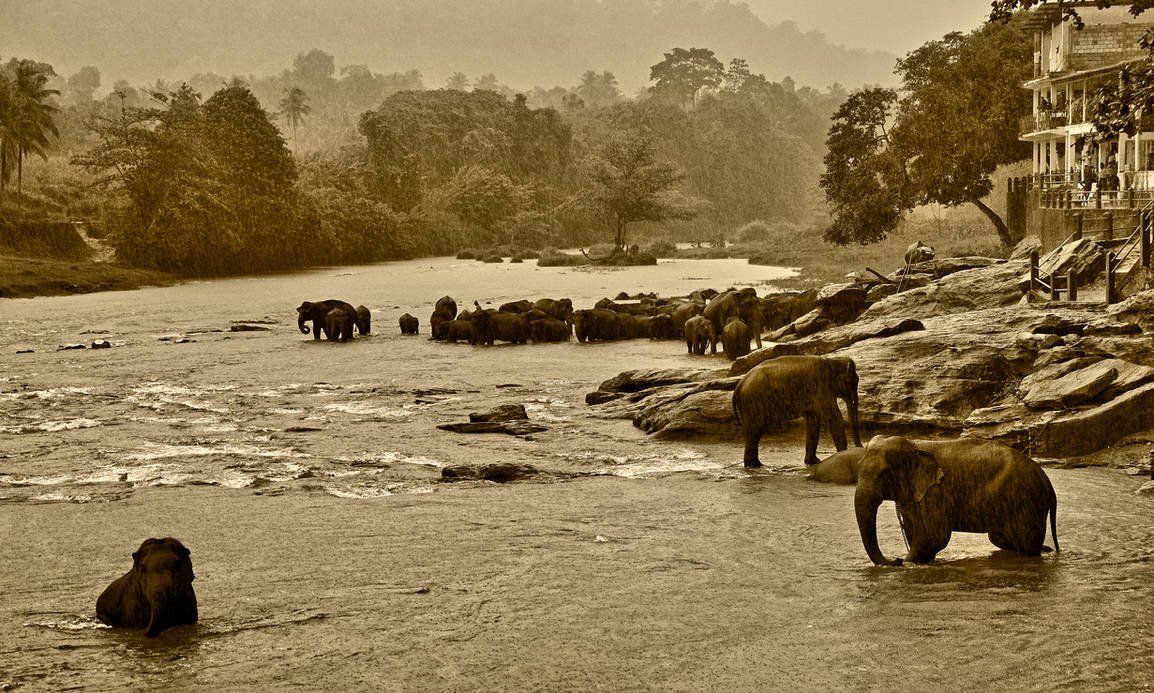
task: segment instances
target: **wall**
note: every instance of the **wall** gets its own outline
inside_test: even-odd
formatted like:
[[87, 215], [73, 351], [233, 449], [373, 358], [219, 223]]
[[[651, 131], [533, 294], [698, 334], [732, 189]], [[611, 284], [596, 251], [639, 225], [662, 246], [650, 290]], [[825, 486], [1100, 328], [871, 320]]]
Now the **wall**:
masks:
[[1084, 70], [1112, 64], [1128, 59], [1137, 59], [1144, 56], [1144, 51], [1138, 46], [1138, 42], [1151, 25], [1147, 24], [1121, 24], [1117, 25], [1087, 25], [1081, 32], [1071, 32], [1073, 36], [1067, 57], [1067, 69], [1076, 70]]

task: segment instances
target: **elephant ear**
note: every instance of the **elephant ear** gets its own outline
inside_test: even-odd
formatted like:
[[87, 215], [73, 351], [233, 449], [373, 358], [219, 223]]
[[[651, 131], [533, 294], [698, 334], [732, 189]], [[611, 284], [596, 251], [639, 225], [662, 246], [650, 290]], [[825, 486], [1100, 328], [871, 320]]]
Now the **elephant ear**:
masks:
[[917, 450], [917, 456], [912, 476], [914, 491], [914, 500], [919, 503], [923, 501], [926, 494], [944, 478], [944, 473], [932, 454], [923, 450]]

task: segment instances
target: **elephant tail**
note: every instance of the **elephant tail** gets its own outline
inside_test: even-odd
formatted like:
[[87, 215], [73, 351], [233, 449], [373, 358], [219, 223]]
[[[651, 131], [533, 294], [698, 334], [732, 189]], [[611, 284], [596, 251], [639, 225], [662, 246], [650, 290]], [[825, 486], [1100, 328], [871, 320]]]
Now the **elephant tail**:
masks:
[[742, 426], [740, 411], [738, 405], [737, 391], [736, 388], [732, 395], [731, 399], [733, 411], [738, 424]]
[[1050, 509], [1050, 515], [1051, 533], [1054, 543], [1054, 548], [1055, 552], [1061, 551], [1060, 550], [1056, 529], [1056, 514], [1057, 504], [1056, 493], [1052, 497]]

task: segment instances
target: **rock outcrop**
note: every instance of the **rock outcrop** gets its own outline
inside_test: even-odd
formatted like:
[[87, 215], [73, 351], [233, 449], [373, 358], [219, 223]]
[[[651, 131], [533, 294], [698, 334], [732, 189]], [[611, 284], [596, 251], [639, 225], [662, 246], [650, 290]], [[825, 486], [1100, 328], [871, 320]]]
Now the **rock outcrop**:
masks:
[[1154, 425], [1154, 338], [1142, 329], [1153, 322], [1154, 292], [1144, 292], [1109, 310], [1094, 304], [1021, 305], [1017, 283], [1027, 263], [967, 258], [954, 262], [934, 261], [926, 273], [942, 276], [928, 285], [887, 296], [863, 311], [852, 322], [835, 326], [832, 317], [843, 318], [868, 301], [869, 292], [856, 285], [835, 285], [822, 293], [840, 308], [825, 314], [820, 304], [809, 319], [828, 322], [809, 334], [794, 321], [783, 342], [774, 342], [736, 361], [728, 371], [688, 370], [630, 371], [606, 382], [588, 401], [611, 401], [597, 408], [600, 416], [632, 419], [636, 426], [655, 434], [733, 434], [736, 423], [729, 394], [743, 374], [765, 360], [791, 354], [832, 355], [854, 359], [859, 377], [860, 421], [874, 430], [963, 434], [999, 440], [1040, 456], [1084, 455]]

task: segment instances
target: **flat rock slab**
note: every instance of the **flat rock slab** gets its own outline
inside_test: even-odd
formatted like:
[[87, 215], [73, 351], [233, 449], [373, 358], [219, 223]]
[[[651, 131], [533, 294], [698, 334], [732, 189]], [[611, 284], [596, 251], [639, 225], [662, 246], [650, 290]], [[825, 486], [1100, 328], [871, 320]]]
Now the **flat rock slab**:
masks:
[[474, 412], [469, 414], [469, 418], [471, 423], [490, 422], [508, 422], [528, 420], [528, 415], [523, 405], [519, 404], [507, 404], [505, 405], [500, 405], [486, 412]]
[[544, 426], [526, 421], [509, 421], [507, 422], [475, 422], [437, 425], [438, 429], [459, 433], [501, 433], [518, 436], [541, 432], [549, 429]]
[[1112, 367], [1100, 367], [1105, 361], [1074, 371], [1053, 380], [1042, 381], [1033, 386], [1024, 398], [1024, 402], [1029, 409], [1051, 409], [1068, 408], [1091, 401], [1106, 390], [1109, 385], [1117, 378], [1118, 370]]

